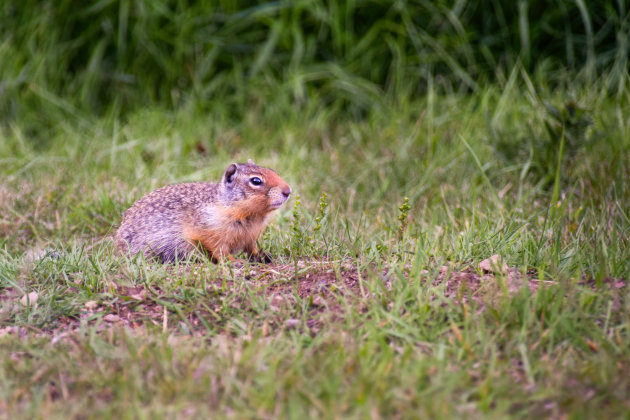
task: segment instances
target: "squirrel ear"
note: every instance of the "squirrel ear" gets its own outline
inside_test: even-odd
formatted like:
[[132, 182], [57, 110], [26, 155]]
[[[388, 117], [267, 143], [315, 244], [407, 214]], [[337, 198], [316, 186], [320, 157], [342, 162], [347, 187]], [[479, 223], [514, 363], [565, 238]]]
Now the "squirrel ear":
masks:
[[224, 179], [227, 184], [232, 183], [234, 180], [234, 176], [237, 170], [237, 164], [233, 163], [229, 165], [224, 174]]
[[248, 164], [252, 165], [256, 165], [255, 164], [252, 159], [248, 159]]

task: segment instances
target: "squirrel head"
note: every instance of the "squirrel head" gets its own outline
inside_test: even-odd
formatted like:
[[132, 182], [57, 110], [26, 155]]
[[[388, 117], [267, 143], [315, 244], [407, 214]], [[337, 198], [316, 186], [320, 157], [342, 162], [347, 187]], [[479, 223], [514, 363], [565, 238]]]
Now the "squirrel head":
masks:
[[252, 214], [264, 214], [278, 208], [287, 201], [291, 193], [291, 187], [271, 169], [258, 166], [250, 158], [247, 163], [233, 163], [228, 166], [223, 175], [220, 186], [221, 195], [225, 205], [232, 206], [236, 205]]

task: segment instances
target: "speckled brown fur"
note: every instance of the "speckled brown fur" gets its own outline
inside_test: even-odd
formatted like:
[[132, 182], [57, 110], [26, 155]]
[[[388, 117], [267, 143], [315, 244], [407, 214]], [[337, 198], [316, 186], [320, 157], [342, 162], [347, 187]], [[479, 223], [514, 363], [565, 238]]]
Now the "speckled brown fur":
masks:
[[[215, 261], [222, 257], [233, 259], [232, 255], [244, 251], [252, 260], [268, 262], [268, 255], [257, 252], [256, 241], [267, 224], [269, 213], [280, 207], [288, 198], [291, 192], [290, 186], [271, 169], [259, 167], [250, 160], [245, 164], [230, 164], [219, 183], [187, 183], [171, 185], [155, 190], [142, 198], [126, 211], [115, 238], [118, 249], [133, 255], [142, 252], [147, 258], [156, 258], [164, 262], [189, 258], [199, 246]], [[263, 183], [255, 186], [256, 178], [260, 179]]]

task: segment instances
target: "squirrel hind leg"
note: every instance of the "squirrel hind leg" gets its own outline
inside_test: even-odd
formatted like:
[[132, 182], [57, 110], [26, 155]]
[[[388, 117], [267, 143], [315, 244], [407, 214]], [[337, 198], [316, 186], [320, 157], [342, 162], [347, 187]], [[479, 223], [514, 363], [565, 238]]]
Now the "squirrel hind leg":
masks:
[[194, 252], [194, 248], [191, 247], [190, 244], [184, 241], [178, 241], [175, 243], [165, 241], [157, 246], [150, 246], [145, 249], [145, 256], [150, 256], [164, 263], [173, 263], [176, 261], [186, 261], [190, 260], [194, 261], [198, 260]]

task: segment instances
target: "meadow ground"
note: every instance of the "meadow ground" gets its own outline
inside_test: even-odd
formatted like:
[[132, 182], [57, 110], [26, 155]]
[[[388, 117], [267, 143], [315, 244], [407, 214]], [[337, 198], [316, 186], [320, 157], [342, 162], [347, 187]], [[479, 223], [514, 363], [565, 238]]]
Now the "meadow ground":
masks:
[[[318, 418], [621, 418], [630, 413], [630, 247], [630, 111], [628, 86], [611, 91], [605, 81], [551, 88], [517, 68], [505, 81], [467, 94], [429, 92], [422, 99], [369, 109], [359, 118], [344, 118], [320, 105], [295, 106], [279, 94], [274, 104], [254, 94], [242, 119], [219, 105], [203, 110], [191, 105], [171, 112], [153, 106], [121, 118], [114, 113], [87, 117], [49, 96], [50, 114], [60, 116], [49, 137], [33, 143], [27, 128], [15, 122], [0, 133], [0, 414], [5, 418], [147, 418], [151, 417]], [[272, 265], [235, 265], [181, 262], [165, 266], [116, 254], [111, 238], [124, 210], [145, 193], [168, 183], [218, 179], [229, 162], [249, 159], [273, 168], [293, 186], [294, 194], [259, 241], [274, 258]], [[483, 261], [499, 254], [496, 265]]]

